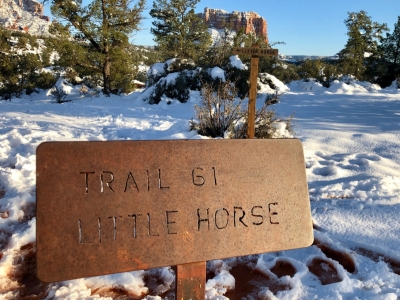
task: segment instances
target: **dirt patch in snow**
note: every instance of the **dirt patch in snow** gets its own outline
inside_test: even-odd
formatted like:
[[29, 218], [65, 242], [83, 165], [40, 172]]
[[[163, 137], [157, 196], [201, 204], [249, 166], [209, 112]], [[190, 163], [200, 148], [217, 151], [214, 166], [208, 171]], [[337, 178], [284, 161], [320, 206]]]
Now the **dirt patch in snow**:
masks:
[[48, 283], [47, 285], [39, 281], [36, 276], [36, 252], [35, 243], [30, 243], [21, 247], [19, 253], [14, 256], [13, 265], [11, 269], [10, 268], [9, 278], [13, 281], [18, 283], [18, 288], [13, 291], [14, 296], [19, 299], [43, 299], [47, 294]]
[[325, 285], [335, 283], [343, 281], [342, 280], [339, 275], [334, 264], [330, 261], [329, 260], [318, 257], [312, 259], [310, 263], [308, 265], [310, 272], [314, 274], [320, 281], [322, 285]]
[[343, 250], [338, 250], [333, 248], [332, 245], [328, 245], [323, 243], [317, 239], [315, 237], [313, 245], [315, 245], [329, 258], [338, 262], [339, 262], [339, 264], [343, 266], [345, 270], [349, 272], [354, 274], [356, 271], [356, 263], [354, 255], [350, 253], [348, 253]]
[[354, 250], [359, 254], [368, 257], [374, 261], [376, 262], [383, 261], [390, 267], [395, 274], [400, 275], [400, 261], [393, 258], [391, 258], [384, 254], [361, 247], [358, 247]]
[[[240, 300], [244, 297], [249, 296], [253, 296], [257, 297], [258, 293], [266, 287], [274, 294], [277, 294], [279, 291], [288, 290], [291, 288], [289, 286], [280, 282], [279, 279], [267, 275], [263, 273], [256, 269], [253, 269], [247, 265], [238, 265], [229, 271], [231, 275], [235, 278], [235, 289], [227, 292], [225, 296], [232, 300]], [[284, 268], [274, 267], [275, 271], [282, 276], [292, 274], [292, 269], [285, 264]]]

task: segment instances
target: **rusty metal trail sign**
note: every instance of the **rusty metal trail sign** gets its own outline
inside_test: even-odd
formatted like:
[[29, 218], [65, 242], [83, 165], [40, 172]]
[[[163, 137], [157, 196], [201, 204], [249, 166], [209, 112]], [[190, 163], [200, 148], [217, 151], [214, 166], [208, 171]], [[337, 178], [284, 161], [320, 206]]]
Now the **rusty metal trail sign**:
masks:
[[114, 273], [190, 263], [309, 246], [313, 240], [312, 226], [302, 146], [297, 139], [267, 140], [208, 140], [76, 142], [49, 142], [41, 144], [37, 150], [37, 276], [41, 281], [51, 282]]

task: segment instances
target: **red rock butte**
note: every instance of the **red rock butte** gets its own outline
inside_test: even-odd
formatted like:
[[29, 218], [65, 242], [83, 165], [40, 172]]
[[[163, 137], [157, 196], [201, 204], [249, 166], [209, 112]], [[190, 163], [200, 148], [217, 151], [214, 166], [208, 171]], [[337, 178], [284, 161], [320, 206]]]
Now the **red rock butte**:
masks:
[[237, 32], [243, 28], [246, 34], [253, 33], [257, 36], [263, 37], [264, 41], [268, 44], [267, 24], [266, 20], [258, 14], [254, 12], [242, 12], [234, 11], [230, 13], [226, 11], [219, 9], [214, 9], [206, 7], [204, 10], [204, 13], [200, 13], [199, 16], [204, 19], [209, 28], [221, 29], [225, 28], [229, 24], [231, 24], [233, 30]]

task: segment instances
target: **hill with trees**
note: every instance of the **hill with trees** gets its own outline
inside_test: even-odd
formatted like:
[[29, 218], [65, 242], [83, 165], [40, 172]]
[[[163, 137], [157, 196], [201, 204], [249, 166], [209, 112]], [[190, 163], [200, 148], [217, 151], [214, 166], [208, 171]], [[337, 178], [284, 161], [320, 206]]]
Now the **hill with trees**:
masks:
[[[232, 55], [232, 47], [257, 43], [266, 48], [276, 46], [256, 34], [233, 30], [229, 25], [220, 30], [216, 39], [212, 40], [204, 22], [193, 13], [200, 0], [154, 0], [153, 5], [153, 31], [157, 46], [147, 47], [131, 44], [130, 36], [139, 30], [143, 14], [144, 0], [95, 0], [89, 3], [78, 0], [54, 0], [49, 3], [58, 21], [49, 25], [49, 34], [33, 34], [0, 26], [0, 100], [0, 129], [0, 293], [4, 299], [174, 299], [175, 271], [171, 266], [53, 283], [41, 283], [36, 276], [36, 210], [37, 148], [41, 143], [51, 141], [82, 141], [201, 139], [222, 139], [246, 137], [250, 58]], [[398, 237], [400, 230], [400, 167], [399, 90], [400, 18], [391, 32], [387, 32], [386, 24], [375, 23], [365, 11], [344, 15], [348, 38], [343, 50], [336, 57], [261, 57], [259, 63], [256, 127], [256, 138], [298, 138], [302, 141], [315, 240], [313, 245], [306, 248], [211, 261], [207, 263], [206, 298], [212, 300], [230, 299], [397, 299], [400, 294], [400, 241]], [[100, 228], [117, 249], [120, 242], [131, 242], [124, 238], [116, 240], [122, 213], [105, 212], [103, 223], [92, 217], [92, 238], [98, 240]], [[238, 217], [235, 212], [226, 215], [231, 225], [238, 218], [246, 228], [253, 217], [262, 218], [265, 226], [279, 225], [271, 220], [285, 214], [284, 203], [277, 214], [267, 209], [263, 215], [248, 214]], [[224, 168], [242, 182], [255, 179], [262, 168], [252, 174]], [[150, 213], [147, 218], [139, 218], [146, 228], [138, 235], [157, 239], [158, 234], [150, 234]], [[76, 229], [76, 243], [83, 236], [79, 220], [71, 218], [67, 211], [65, 215]], [[282, 188], [292, 183], [285, 178], [274, 177]], [[103, 193], [103, 175], [97, 176], [98, 192]], [[256, 159], [270, 157], [271, 149], [266, 149]], [[165, 248], [165, 255], [180, 255], [179, 251]], [[105, 187], [112, 196], [113, 176]], [[130, 168], [129, 158], [120, 156], [125, 168]], [[232, 206], [240, 209], [241, 199], [232, 199]], [[269, 243], [271, 239], [265, 238], [248, 243]], [[136, 239], [136, 233], [130, 224], [130, 237]], [[200, 249], [195, 240], [188, 238], [187, 242]], [[153, 179], [161, 185], [160, 172]], [[86, 183], [81, 175], [82, 196]], [[290, 169], [290, 164], [284, 163], [277, 167]], [[59, 170], [60, 185], [66, 179]], [[114, 159], [114, 152], [106, 153], [109, 160]], [[124, 251], [116, 254], [130, 259]], [[266, 189], [272, 181], [261, 183]], [[59, 245], [67, 247], [61, 236]], [[127, 208], [115, 205], [119, 212]], [[215, 192], [216, 206], [220, 192]], [[210, 215], [216, 223], [217, 213]], [[156, 167], [150, 160], [149, 169]], [[84, 266], [86, 259], [78, 257]], [[225, 230], [217, 225], [214, 230]], [[280, 203], [285, 200], [276, 195]], [[217, 185], [229, 183], [223, 180]]]
[[[33, 0], [11, 0], [2, 2], [0, 13], [6, 11], [22, 23], [22, 15], [30, 15], [38, 24], [34, 26], [44, 29], [33, 35], [23, 30], [13, 30], [4, 24], [1, 29], [0, 55], [2, 68], [0, 72], [1, 85], [0, 92], [1, 98], [7, 100], [20, 96], [22, 92], [31, 93], [39, 88], [51, 88], [61, 75], [72, 84], [84, 84], [87, 88], [101, 90], [106, 94], [115, 93], [131, 93], [138, 81], [151, 87], [168, 74], [155, 76], [145, 72], [153, 63], [164, 63], [171, 59], [175, 59], [173, 72], [179, 72], [180, 91], [172, 91], [167, 94], [181, 100], [185, 98], [189, 90], [209, 81], [208, 72], [216, 66], [228, 70], [233, 46], [250, 46], [254, 43], [258, 43], [263, 47], [275, 47], [266, 42], [265, 36], [258, 36], [253, 32], [247, 32], [243, 28], [237, 32], [229, 22], [218, 33], [218, 37], [212, 37], [207, 27], [206, 20], [194, 12], [200, 0], [155, 0], [149, 14], [153, 19], [153, 25], [151, 29], [156, 45], [150, 48], [132, 44], [129, 37], [139, 30], [146, 1], [96, 0], [84, 6], [81, 1], [50, 1], [51, 9], [56, 21], [51, 23], [43, 19], [43, 6]], [[389, 33], [386, 24], [376, 23], [365, 11], [349, 12], [344, 22], [347, 27], [348, 42], [336, 57], [328, 58], [288, 57], [260, 57], [259, 72], [271, 74], [286, 83], [296, 80], [315, 80], [328, 88], [335, 79], [347, 82], [352, 79], [366, 80], [384, 87], [389, 86], [399, 75], [399, 20], [395, 25], [394, 33]], [[229, 77], [238, 87], [238, 92], [241, 97], [246, 96], [248, 85], [246, 72], [236, 70], [229, 73]], [[166, 90], [159, 84], [155, 98], [161, 97]], [[243, 64], [249, 66], [249, 58], [242, 57]], [[195, 72], [196, 68], [201, 68], [201, 72]]]

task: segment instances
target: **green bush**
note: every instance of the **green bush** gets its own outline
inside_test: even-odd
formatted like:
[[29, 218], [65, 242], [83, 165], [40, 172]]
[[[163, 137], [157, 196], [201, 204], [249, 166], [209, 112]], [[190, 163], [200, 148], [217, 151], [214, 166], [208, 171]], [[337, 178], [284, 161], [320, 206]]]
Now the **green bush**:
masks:
[[17, 97], [21, 96], [22, 91], [20, 87], [18, 77], [14, 76], [10, 77], [9, 77], [7, 81], [3, 83], [2, 87], [0, 89], [0, 96], [3, 100], [7, 100], [11, 101], [12, 98], [16, 96]]
[[176, 99], [182, 103], [186, 103], [189, 98], [190, 95], [188, 81], [187, 74], [186, 76], [185, 72], [180, 72], [177, 78], [176, 79], [175, 84], [172, 83], [167, 85], [167, 88], [165, 92], [165, 95], [170, 98]]
[[29, 94], [36, 90], [36, 83], [39, 75], [39, 71], [42, 67], [39, 56], [31, 53], [19, 55], [17, 54], [12, 54], [0, 53], [0, 82], [2, 82], [2, 86], [0, 90], [0, 95], [3, 99], [10, 100], [14, 97], [20, 97], [24, 90]]
[[139, 71], [136, 75], [135, 79], [138, 81], [145, 83], [147, 80], [147, 72], [145, 71]]
[[54, 75], [54, 74], [47, 72], [42, 72], [38, 74], [36, 81], [36, 87], [42, 89], [48, 89], [55, 85], [57, 79]]
[[163, 79], [161, 82], [161, 80], [156, 84], [154, 85], [153, 89], [153, 93], [150, 95], [149, 100], [149, 104], [157, 104], [162, 101], [161, 100], [162, 96], [165, 94], [166, 86], [165, 82]]
[[70, 83], [74, 85], [77, 85], [82, 83], [82, 80], [79, 80], [79, 76], [78, 72], [77, 72], [72, 68], [67, 68], [65, 72], [65, 79]]
[[274, 76], [286, 84], [296, 80], [300, 79], [298, 72], [298, 68], [295, 64], [281, 61], [275, 57], [260, 57], [259, 66], [259, 73], [266, 73], [270, 74]]
[[339, 78], [339, 72], [337, 67], [335, 64], [326, 62], [319, 60], [304, 60], [298, 67], [298, 72], [301, 79], [305, 80], [311, 78], [315, 79], [316, 81], [320, 83], [325, 87], [330, 87], [333, 81]]
[[228, 65], [225, 69], [226, 77], [227, 81], [234, 82], [237, 89], [237, 96], [243, 99], [248, 95], [248, 93], [250, 85], [249, 81], [250, 75], [250, 70], [248, 69], [240, 69], [233, 67], [229, 64]]

